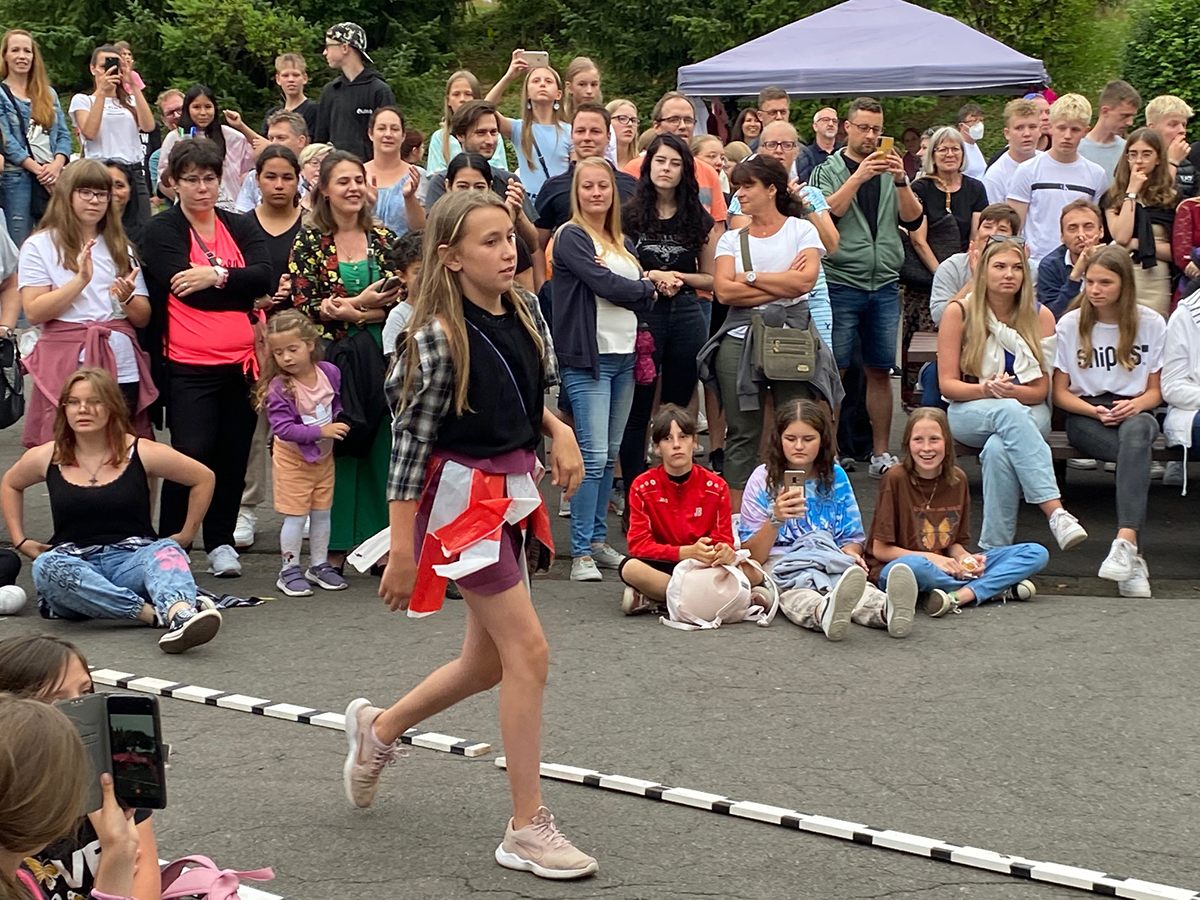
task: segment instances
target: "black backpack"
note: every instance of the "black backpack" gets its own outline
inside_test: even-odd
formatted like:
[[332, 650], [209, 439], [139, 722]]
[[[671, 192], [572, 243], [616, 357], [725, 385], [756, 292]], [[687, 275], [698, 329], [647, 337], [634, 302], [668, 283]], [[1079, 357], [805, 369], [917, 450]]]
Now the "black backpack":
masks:
[[14, 336], [0, 338], [0, 429], [8, 428], [21, 419], [25, 411], [24, 382], [20, 359], [20, 353]]

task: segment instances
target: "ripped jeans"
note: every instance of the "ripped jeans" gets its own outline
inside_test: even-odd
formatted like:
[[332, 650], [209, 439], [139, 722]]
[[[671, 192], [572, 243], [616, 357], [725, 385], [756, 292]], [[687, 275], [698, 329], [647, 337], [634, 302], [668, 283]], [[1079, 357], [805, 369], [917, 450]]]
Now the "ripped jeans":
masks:
[[66, 619], [95, 619], [136, 618], [145, 603], [154, 607], [161, 622], [165, 622], [171, 606], [183, 600], [194, 608], [197, 592], [188, 557], [173, 539], [161, 539], [139, 547], [134, 544], [108, 545], [67, 550], [53, 549], [38, 556], [32, 563], [33, 583], [42, 601], [54, 616]]

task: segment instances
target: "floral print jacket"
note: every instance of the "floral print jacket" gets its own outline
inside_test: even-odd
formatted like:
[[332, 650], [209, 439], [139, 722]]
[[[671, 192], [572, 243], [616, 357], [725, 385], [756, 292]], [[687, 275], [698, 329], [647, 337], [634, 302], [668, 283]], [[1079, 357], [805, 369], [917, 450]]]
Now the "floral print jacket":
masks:
[[[289, 264], [292, 298], [295, 308], [309, 316], [320, 329], [323, 337], [335, 340], [346, 336], [351, 323], [335, 320], [324, 321], [321, 317], [320, 308], [323, 300], [330, 297], [346, 298], [349, 294], [340, 273], [336, 246], [333, 234], [325, 234], [306, 224], [298, 233], [292, 249]], [[398, 239], [391, 230], [381, 225], [375, 225], [368, 233], [368, 258], [378, 272], [376, 279], [390, 277], [396, 274], [388, 258]]]

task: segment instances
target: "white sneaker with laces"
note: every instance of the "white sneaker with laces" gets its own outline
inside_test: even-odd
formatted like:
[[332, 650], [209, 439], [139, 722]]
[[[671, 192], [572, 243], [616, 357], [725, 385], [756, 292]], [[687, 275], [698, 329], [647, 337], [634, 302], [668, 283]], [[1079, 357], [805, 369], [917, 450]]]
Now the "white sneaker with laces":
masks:
[[844, 638], [849, 626], [852, 613], [861, 597], [866, 584], [866, 574], [860, 566], [854, 565], [843, 573], [825, 601], [825, 607], [820, 618], [820, 627], [830, 641], [840, 641]]
[[1059, 508], [1052, 513], [1048, 524], [1062, 550], [1070, 550], [1087, 539], [1088, 534], [1075, 517], [1064, 508]]
[[256, 512], [249, 508], [241, 508], [238, 513], [233, 535], [235, 548], [247, 548], [253, 545], [256, 536], [257, 518]]
[[1135, 556], [1133, 562], [1133, 573], [1130, 578], [1118, 584], [1120, 596], [1134, 598], [1151, 598], [1152, 594], [1148, 576], [1148, 567], [1143, 557]]
[[603, 576], [591, 556], [573, 558], [570, 576], [570, 581], [581, 582], [603, 581]]
[[1134, 560], [1137, 556], [1137, 547], [1128, 540], [1117, 538], [1112, 543], [1109, 553], [1100, 566], [1098, 576], [1104, 579], [1117, 582], [1125, 582], [1134, 576]]
[[207, 553], [209, 565], [206, 573], [222, 578], [241, 577], [242, 570], [237, 551], [228, 544], [224, 544]]
[[1098, 467], [1096, 459], [1079, 458], [1077, 459], [1068, 459], [1065, 465], [1069, 468], [1080, 470], [1094, 470]]
[[625, 558], [623, 555], [606, 543], [592, 544], [592, 551], [591, 555], [594, 562], [599, 568], [618, 569]]
[[1166, 471], [1166, 466], [1160, 462], [1154, 461], [1151, 465], [1150, 471], [1152, 479], [1164, 479]]
[[891, 453], [885, 452], [884, 454], [871, 457], [869, 468], [869, 475], [873, 478], [880, 478], [890, 468], [898, 464], [899, 462], [898, 458]]
[[906, 637], [911, 631], [918, 594], [918, 586], [915, 576], [910, 567], [902, 563], [894, 565], [890, 570], [887, 581], [885, 619], [889, 635], [896, 638]]

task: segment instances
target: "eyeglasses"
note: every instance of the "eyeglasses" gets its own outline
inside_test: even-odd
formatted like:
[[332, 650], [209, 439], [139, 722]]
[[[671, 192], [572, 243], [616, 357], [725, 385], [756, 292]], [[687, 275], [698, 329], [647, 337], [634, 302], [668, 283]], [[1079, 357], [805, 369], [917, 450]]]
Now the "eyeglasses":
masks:
[[616, 122], [623, 125], [636, 125], [639, 121], [637, 116], [623, 114], [612, 116], [612, 121]]
[[789, 151], [794, 149], [799, 145], [794, 141], [765, 141], [760, 145], [765, 149], [770, 150], [781, 149]]
[[183, 176], [177, 179], [178, 182], [186, 185], [191, 188], [195, 188], [202, 185], [208, 188], [212, 188], [219, 184], [219, 178], [213, 174], [201, 177], [197, 176]]
[[823, 124], [836, 123], [837, 121], [837, 117], [825, 116], [814, 119], [814, 124]]
[[868, 134], [881, 135], [883, 131], [883, 125], [875, 126], [862, 124], [851, 122], [849, 124], [863, 134]]
[[161, 111], [164, 118], [176, 118], [182, 115], [182, 107], [168, 110], [166, 108]]
[[80, 197], [86, 201], [98, 201], [102, 203], [107, 203], [111, 193], [107, 191], [96, 190], [91, 188], [81, 187], [74, 190]]
[[789, 109], [780, 109], [768, 111], [764, 110], [760, 110], [760, 115], [775, 120], [783, 120], [789, 117]]
[[76, 411], [82, 408], [97, 409], [105, 405], [103, 400], [94, 397], [88, 398], [79, 398], [71, 397], [64, 404], [65, 408]]
[[682, 124], [688, 126], [694, 126], [696, 122], [696, 118], [689, 116], [673, 116], [665, 118], [661, 118], [657, 121], [673, 127]]
[[992, 234], [988, 236], [988, 243], [1012, 242], [1023, 247], [1026, 243], [1025, 238], [1019, 235]]
[[962, 152], [961, 148], [956, 145], [950, 144], [948, 145], [940, 146], [933, 152], [938, 153], [947, 153], [958, 154]]

